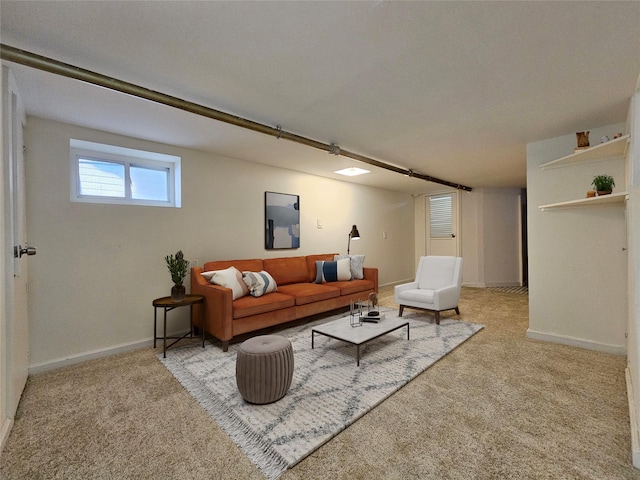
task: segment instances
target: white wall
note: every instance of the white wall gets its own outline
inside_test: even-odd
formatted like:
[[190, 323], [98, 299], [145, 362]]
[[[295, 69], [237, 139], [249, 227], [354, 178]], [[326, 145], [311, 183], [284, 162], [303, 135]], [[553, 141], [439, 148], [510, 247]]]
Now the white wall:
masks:
[[413, 263], [413, 271], [409, 278], [404, 279], [407, 281], [412, 281], [415, 277], [415, 272], [416, 272], [420, 257], [426, 255], [427, 251], [426, 232], [426, 222], [427, 214], [426, 205], [427, 203], [424, 195], [414, 195], [414, 237], [415, 249]]
[[459, 196], [460, 204], [461, 226], [461, 246], [463, 261], [463, 284], [466, 286], [484, 287], [484, 261], [483, 257], [484, 247], [484, 240], [482, 216], [484, 195], [482, 194], [482, 190], [474, 190], [471, 192], [464, 192]]
[[[625, 208], [620, 205], [541, 211], [539, 205], [547, 204], [585, 197], [595, 175], [606, 173], [615, 177], [617, 191], [625, 190], [625, 177], [624, 160], [618, 159], [558, 168], [540, 169], [539, 165], [571, 154], [576, 144], [575, 134], [527, 144], [527, 176], [529, 247], [529, 325], [528, 336], [615, 353], [625, 353], [625, 327], [627, 315], [627, 254], [623, 249], [626, 245]], [[601, 136], [625, 131], [624, 123], [590, 129], [591, 146], [598, 144]]]
[[463, 284], [467, 286], [482, 287], [517, 286], [521, 285], [520, 250], [520, 190], [511, 188], [489, 188], [460, 193], [460, 203], [461, 224], [463, 267]]
[[485, 189], [483, 206], [484, 260], [485, 282], [486, 286], [506, 286], [521, 285], [520, 262], [520, 223], [519, 219], [520, 199], [520, 189]]
[[[163, 257], [182, 248], [186, 257], [201, 262], [219, 259], [278, 257], [334, 252], [345, 253], [351, 224], [357, 223], [362, 239], [351, 242], [351, 254], [366, 254], [365, 266], [378, 266], [380, 285], [413, 276], [414, 234], [413, 200], [410, 195], [357, 185], [175, 147], [157, 144], [31, 117], [26, 133], [27, 216], [30, 242], [38, 247], [37, 261], [29, 262], [29, 302], [31, 342], [30, 371], [34, 372], [149, 342], [153, 331], [152, 299], [170, 294], [171, 281]], [[69, 199], [69, 138], [74, 138], [182, 156], [183, 205], [180, 209], [71, 203]], [[264, 246], [264, 191], [272, 191], [301, 195], [301, 249], [266, 251]], [[316, 229], [317, 218], [323, 219], [323, 229]], [[383, 240], [382, 231], [388, 232], [388, 238]]]

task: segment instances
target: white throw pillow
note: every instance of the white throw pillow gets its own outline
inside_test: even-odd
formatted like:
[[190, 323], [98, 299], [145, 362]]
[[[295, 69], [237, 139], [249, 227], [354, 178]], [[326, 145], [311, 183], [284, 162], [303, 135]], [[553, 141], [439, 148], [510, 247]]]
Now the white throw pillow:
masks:
[[248, 290], [247, 286], [242, 279], [242, 274], [239, 270], [232, 266], [224, 270], [222, 270], [203, 272], [202, 274], [210, 283], [232, 289], [232, 296], [233, 300], [240, 298], [248, 294]]
[[249, 294], [255, 297], [259, 297], [267, 293], [273, 292], [277, 291], [277, 284], [271, 275], [264, 270], [259, 272], [242, 272], [242, 276], [244, 283], [248, 286]]
[[339, 260], [345, 258], [350, 258], [350, 266], [351, 274], [353, 279], [363, 279], [364, 277], [363, 270], [365, 258], [365, 255], [335, 255], [333, 260]]

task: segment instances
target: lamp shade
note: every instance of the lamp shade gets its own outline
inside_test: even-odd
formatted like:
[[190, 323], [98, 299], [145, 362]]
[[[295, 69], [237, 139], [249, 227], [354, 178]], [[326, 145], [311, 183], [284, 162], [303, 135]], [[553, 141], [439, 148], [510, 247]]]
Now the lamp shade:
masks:
[[350, 243], [351, 239], [360, 239], [360, 235], [356, 225], [353, 225], [348, 237], [349, 237], [347, 253], [348, 255], [350, 252]]

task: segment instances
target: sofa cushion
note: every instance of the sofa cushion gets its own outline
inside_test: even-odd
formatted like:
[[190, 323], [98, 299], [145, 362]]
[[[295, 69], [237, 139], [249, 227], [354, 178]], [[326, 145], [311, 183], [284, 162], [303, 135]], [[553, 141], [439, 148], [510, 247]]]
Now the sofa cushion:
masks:
[[335, 261], [316, 261], [316, 276], [315, 283], [319, 283], [351, 280], [350, 259], [347, 258]]
[[244, 283], [248, 286], [249, 294], [255, 297], [259, 297], [265, 294], [277, 291], [277, 284], [271, 275], [264, 270], [259, 272], [243, 272], [242, 276]]
[[233, 319], [248, 317], [254, 315], [271, 312], [295, 306], [295, 299], [291, 296], [278, 292], [274, 292], [259, 297], [255, 297], [248, 295], [233, 301]]
[[302, 305], [332, 298], [339, 297], [340, 295], [340, 289], [335, 287], [331, 283], [331, 286], [325, 284], [321, 285], [313, 283], [299, 283], [279, 287], [279, 291], [295, 298], [295, 305]]
[[305, 282], [307, 282], [309, 274], [305, 257], [301, 256], [295, 257], [288, 257], [265, 259], [263, 261], [264, 267], [263, 269], [270, 273], [279, 287], [284, 285]]
[[350, 264], [351, 274], [353, 279], [363, 279], [364, 275], [363, 271], [364, 265], [365, 255], [335, 255], [333, 260], [339, 260], [345, 258], [350, 258]]
[[202, 276], [207, 279], [210, 283], [232, 289], [232, 295], [233, 301], [248, 294], [249, 291], [247, 286], [242, 279], [242, 273], [234, 267], [232, 266], [226, 269], [202, 272]]
[[[348, 295], [360, 292], [368, 292], [374, 289], [374, 285], [372, 281], [368, 280], [353, 280], [349, 281], [342, 281], [334, 282], [330, 284], [333, 287], [340, 288], [340, 295]], [[365, 301], [365, 298], [361, 299]]]

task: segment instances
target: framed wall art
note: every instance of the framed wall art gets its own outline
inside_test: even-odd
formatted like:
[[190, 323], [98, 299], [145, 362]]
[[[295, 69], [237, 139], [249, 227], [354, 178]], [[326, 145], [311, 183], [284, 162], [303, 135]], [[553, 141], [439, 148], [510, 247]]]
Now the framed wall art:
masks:
[[267, 250], [276, 249], [291, 249], [300, 247], [300, 200], [298, 195], [270, 192], [265, 192], [265, 246]]

